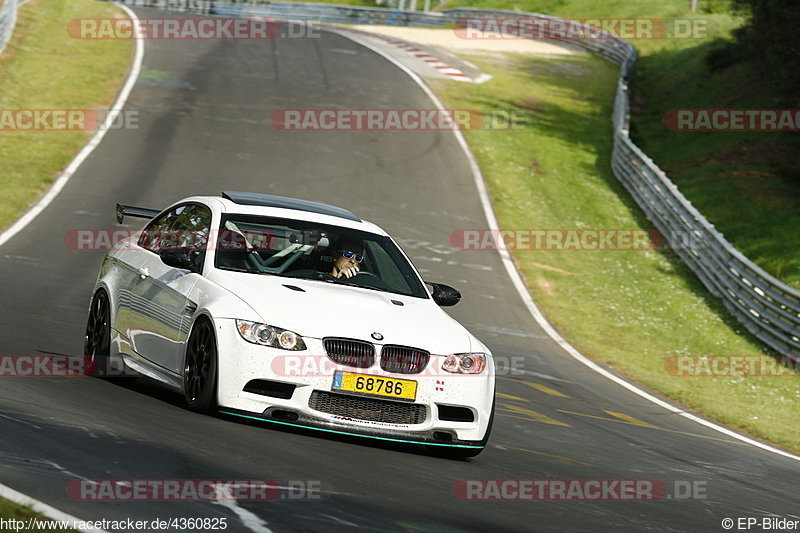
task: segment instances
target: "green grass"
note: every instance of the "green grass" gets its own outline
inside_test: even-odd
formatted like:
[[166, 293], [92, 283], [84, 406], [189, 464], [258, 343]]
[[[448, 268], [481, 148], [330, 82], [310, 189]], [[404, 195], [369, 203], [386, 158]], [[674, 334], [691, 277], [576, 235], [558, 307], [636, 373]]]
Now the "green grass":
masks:
[[666, 18], [694, 16], [705, 16], [711, 13], [724, 11], [728, 3], [723, 0], [699, 0], [700, 8], [697, 13], [692, 14], [689, 9], [689, 1], [679, 0], [449, 0], [443, 5], [443, 9], [451, 9], [457, 7], [465, 7], [495, 9], [502, 9], [549, 14], [561, 17], [576, 19], [597, 17], [646, 18]]
[[796, 288], [800, 288], [800, 221], [800, 162], [796, 156], [800, 149], [800, 140], [796, 134], [720, 132], [672, 132], [663, 125], [663, 116], [668, 110], [686, 108], [781, 108], [779, 95], [759, 78], [753, 64], [737, 63], [712, 71], [705, 58], [731, 41], [731, 31], [744, 21], [730, 13], [729, 2], [722, 0], [700, 0], [698, 13], [690, 13], [687, 0], [449, 0], [443, 9], [463, 6], [539, 12], [567, 18], [618, 17], [622, 18], [701, 19], [708, 22], [704, 38], [634, 40], [640, 56], [633, 84], [634, 99], [632, 137], [667, 173], [689, 200], [745, 255], [778, 279]]
[[[515, 253], [515, 259], [534, 296], [554, 325], [581, 351], [615, 367], [639, 381], [715, 419], [800, 452], [800, 425], [787, 423], [800, 415], [800, 395], [795, 378], [679, 378], [667, 374], [663, 362], [671, 355], [750, 355], [766, 353], [673, 256], [655, 252], [584, 252], [532, 251]], [[612, 65], [592, 56], [547, 61], [512, 55], [506, 59], [468, 58], [496, 77], [483, 85], [431, 82], [451, 107], [523, 112], [525, 130], [466, 132], [485, 174], [503, 228], [648, 228], [652, 227], [610, 172], [611, 131], [609, 119], [618, 70]], [[672, 134], [660, 124], [664, 111], [688, 105], [764, 106], [770, 95], [757, 87], [746, 65], [709, 73], [702, 56], [717, 45], [709, 40], [637, 40], [641, 55], [636, 82], [634, 132], [637, 142], [665, 168], [691, 200], [748, 256], [793, 283], [797, 283], [797, 212], [796, 189], [785, 178], [793, 172], [791, 153], [797, 140], [783, 138], [776, 149], [774, 134]], [[102, 18], [117, 10], [112, 5], [84, 0], [34, 0], [22, 7], [19, 30], [0, 62], [0, 109], [97, 107], [110, 103], [125, 74], [132, 49], [128, 41], [75, 41], [63, 31], [67, 20], [81, 17]], [[43, 191], [88, 138], [84, 132], [3, 133], [0, 137], [1, 184], [0, 227], [6, 226]], [[688, 17], [686, 0], [532, 0], [524, 2], [455, 0], [444, 6], [469, 5], [545, 12], [566, 17]], [[739, 22], [729, 14], [694, 14], [714, 21], [714, 34], [724, 39]]]
[[[800, 393], [796, 377], [768, 378], [691, 378], [671, 376], [665, 369], [665, 360], [672, 355], [755, 355], [767, 353], [704, 288], [674, 255], [653, 251], [550, 251], [514, 251], [514, 258], [536, 302], [559, 331], [584, 354], [607, 363], [640, 382], [715, 419], [796, 451], [800, 450], [800, 426], [785, 422], [800, 417]], [[653, 228], [610, 170], [612, 138], [610, 117], [618, 72], [615, 66], [591, 55], [555, 59], [541, 59], [510, 54], [506, 58], [466, 57], [495, 78], [481, 85], [428, 80], [449, 107], [457, 109], [476, 109], [486, 114], [497, 110], [521, 112], [523, 130], [467, 130], [466, 137], [484, 173], [502, 228], [558, 229], [569, 228]]]
[[688, 199], [716, 226], [737, 249], [768, 272], [789, 285], [800, 288], [800, 214], [800, 163], [796, 156], [800, 151], [800, 140], [795, 133], [757, 132], [675, 132], [664, 127], [663, 116], [670, 109], [695, 108], [769, 109], [782, 107], [779, 95], [768, 85], [763, 84], [752, 65], [738, 64], [712, 71], [705, 60], [711, 50], [719, 50], [724, 40], [720, 39], [679, 50], [661, 50], [650, 54], [642, 62], [634, 83], [636, 98], [634, 109], [632, 135], [635, 142], [662, 167]]
[[[87, 0], [33, 0], [20, 8], [17, 28], [12, 39], [0, 59], [0, 109], [107, 109], [111, 104], [128, 70], [133, 50], [133, 41], [117, 40], [81, 40], [71, 38], [67, 31], [67, 22], [79, 18], [105, 18], [118, 16], [124, 12], [110, 3]], [[49, 187], [60, 172], [89, 139], [91, 132], [58, 130], [33, 132], [0, 131], [0, 230], [8, 226], [41, 194]]]
[[734, 246], [766, 271], [791, 286], [800, 288], [800, 231], [800, 163], [796, 155], [800, 150], [800, 139], [797, 134], [716, 132], [672, 132], [661, 121], [668, 110], [686, 108], [780, 108], [778, 95], [759, 78], [753, 65], [739, 64], [714, 70], [707, 65], [706, 56], [731, 41], [731, 31], [743, 23], [743, 19], [732, 14], [728, 0], [700, 0], [698, 12], [690, 13], [688, 0], [449, 0], [437, 6], [437, 10], [465, 7], [512, 10], [545, 13], [567, 18], [653, 18], [667, 21], [693, 19], [707, 23], [701, 38], [632, 40], [641, 54], [633, 85], [634, 95], [633, 138], [667, 173], [685, 195], [726, 237]]
[[[40, 520], [48, 520], [32, 510], [28, 507], [19, 505], [4, 499], [0, 499], [0, 517], [7, 520], [12, 519], [26, 521], [32, 518]], [[33, 528], [38, 531], [59, 532], [74, 532], [74, 530], [68, 529], [56, 529], [52, 528], [48, 529], [44, 529]], [[0, 532], [12, 531], [16, 533], [17, 530], [8, 528], [0, 528]], [[27, 531], [27, 528], [19, 530], [22, 531]]]
[[[298, 2], [305, 3], [322, 3], [338, 5], [343, 5], [363, 7], [387, 7], [385, 1], [382, 6], [377, 4], [374, 0], [329, 0], [331, 1], [323, 0], [297, 0]], [[273, 0], [259, 0], [257, 1], [269, 2]], [[294, 0], [287, 0], [292, 1]]]

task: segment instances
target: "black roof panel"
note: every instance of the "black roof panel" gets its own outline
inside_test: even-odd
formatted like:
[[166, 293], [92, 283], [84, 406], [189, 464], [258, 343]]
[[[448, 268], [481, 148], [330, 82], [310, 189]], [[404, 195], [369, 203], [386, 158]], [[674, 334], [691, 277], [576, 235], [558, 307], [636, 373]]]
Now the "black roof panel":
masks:
[[361, 222], [361, 219], [353, 213], [342, 208], [322, 203], [299, 199], [259, 193], [228, 191], [224, 191], [221, 196], [240, 205], [250, 205], [291, 209], [338, 217], [357, 222]]

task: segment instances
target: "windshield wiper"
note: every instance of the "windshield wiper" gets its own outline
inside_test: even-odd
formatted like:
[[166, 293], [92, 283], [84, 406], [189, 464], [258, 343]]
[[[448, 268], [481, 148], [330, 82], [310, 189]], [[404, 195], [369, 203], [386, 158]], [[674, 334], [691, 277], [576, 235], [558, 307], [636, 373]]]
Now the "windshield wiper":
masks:
[[336, 283], [349, 286], [374, 290], [382, 292], [386, 292], [394, 294], [400, 294], [387, 289], [366, 285], [359, 284], [345, 281], [341, 281], [338, 279], [336, 279]]
[[377, 291], [403, 295], [403, 293], [399, 293], [395, 291], [388, 289], [346, 281], [345, 279], [337, 278], [321, 272], [318, 272], [314, 275], [308, 272], [301, 272], [299, 276], [293, 275], [293, 273], [288, 273], [282, 276], [285, 277], [289, 277], [297, 279], [305, 279], [315, 281], [321, 281], [349, 286], [353, 287], [369, 289]]
[[306, 271], [304, 272], [287, 272], [279, 275], [283, 277], [298, 279], [319, 280], [323, 280], [323, 274], [318, 272], [314, 273]]

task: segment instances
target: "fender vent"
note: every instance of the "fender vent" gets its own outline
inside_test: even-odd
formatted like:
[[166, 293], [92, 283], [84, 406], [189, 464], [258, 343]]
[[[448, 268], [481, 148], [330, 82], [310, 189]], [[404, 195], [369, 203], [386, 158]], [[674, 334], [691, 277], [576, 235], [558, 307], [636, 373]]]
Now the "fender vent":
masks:
[[283, 399], [290, 399], [294, 392], [296, 385], [266, 380], [250, 380], [245, 386], [243, 390], [245, 392]]
[[474, 417], [473, 413], [470, 409], [465, 407], [451, 406], [437, 404], [439, 420], [445, 421], [462, 422], [474, 422]]

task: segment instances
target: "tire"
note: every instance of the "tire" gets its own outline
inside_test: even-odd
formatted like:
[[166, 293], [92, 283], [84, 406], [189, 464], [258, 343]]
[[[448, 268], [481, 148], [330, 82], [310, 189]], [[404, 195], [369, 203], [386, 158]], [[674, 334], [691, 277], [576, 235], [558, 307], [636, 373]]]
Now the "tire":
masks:
[[92, 300], [86, 327], [84, 347], [85, 363], [84, 374], [99, 377], [107, 377], [110, 373], [110, 335], [111, 331], [110, 322], [110, 308], [107, 294], [102, 290], [98, 290]]
[[210, 413], [216, 409], [217, 385], [217, 345], [214, 330], [209, 320], [203, 318], [196, 320], [188, 340], [184, 359], [183, 388], [187, 408], [197, 413]]

